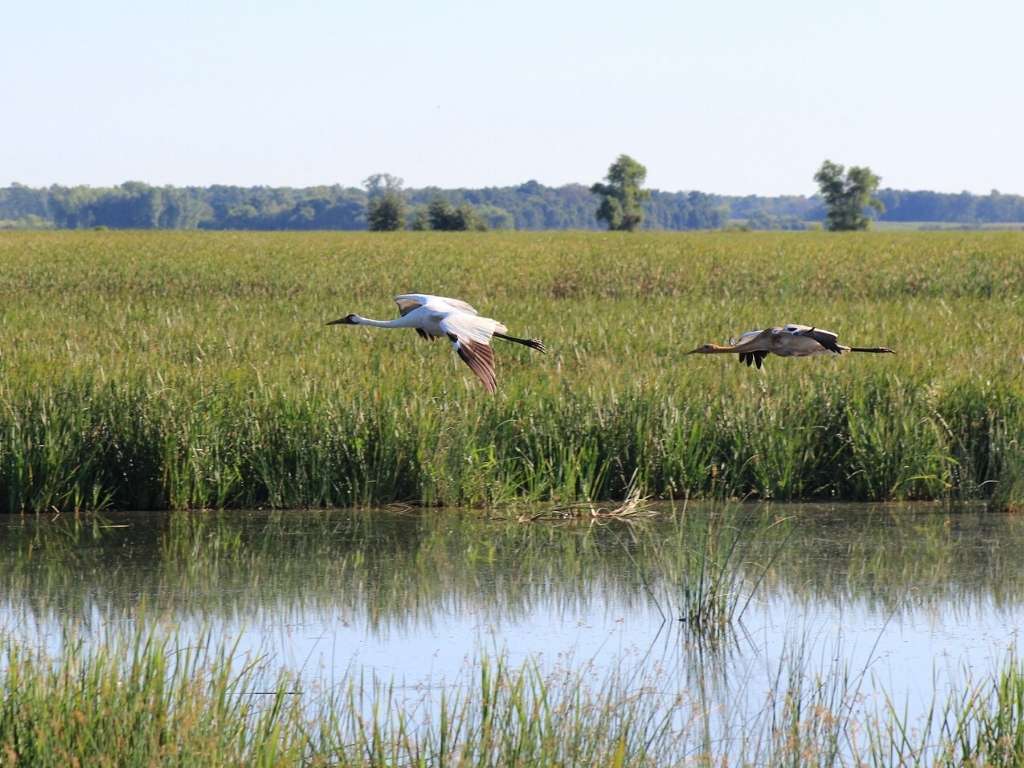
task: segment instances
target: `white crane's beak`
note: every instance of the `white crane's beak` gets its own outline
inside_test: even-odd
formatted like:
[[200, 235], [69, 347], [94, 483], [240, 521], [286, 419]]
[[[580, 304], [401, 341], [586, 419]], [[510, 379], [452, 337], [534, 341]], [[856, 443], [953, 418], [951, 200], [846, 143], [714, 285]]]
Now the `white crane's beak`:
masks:
[[327, 322], [326, 325], [349, 324], [356, 324], [355, 319], [356, 316], [354, 314], [350, 314], [342, 318]]

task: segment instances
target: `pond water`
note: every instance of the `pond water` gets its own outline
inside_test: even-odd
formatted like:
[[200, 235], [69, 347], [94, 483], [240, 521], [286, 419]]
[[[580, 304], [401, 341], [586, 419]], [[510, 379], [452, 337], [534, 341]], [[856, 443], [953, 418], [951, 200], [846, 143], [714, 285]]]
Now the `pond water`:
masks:
[[[21, 642], [56, 648], [70, 626], [88, 640], [141, 622], [158, 625], [184, 639], [204, 632], [239, 643], [242, 654], [263, 654], [270, 668], [288, 667], [306, 681], [326, 686], [357, 670], [419, 690], [461, 678], [484, 655], [501, 654], [514, 663], [530, 660], [544, 669], [589, 668], [595, 680], [605, 671], [628, 668], [655, 676], [666, 693], [699, 687], [725, 717], [756, 711], [793, 659], [811, 674], [848, 669], [865, 697], [882, 690], [910, 712], [922, 712], [940, 692], [996, 671], [1012, 654], [1024, 621], [1024, 518], [928, 505], [776, 505], [726, 507], [652, 508], [649, 518], [522, 522], [498, 513], [406, 510], [256, 512], [118, 515], [80, 523], [48, 517], [0, 517], [0, 630]], [[679, 620], [681, 584], [708, 551], [738, 574], [731, 586], [744, 611], [717, 640]]]

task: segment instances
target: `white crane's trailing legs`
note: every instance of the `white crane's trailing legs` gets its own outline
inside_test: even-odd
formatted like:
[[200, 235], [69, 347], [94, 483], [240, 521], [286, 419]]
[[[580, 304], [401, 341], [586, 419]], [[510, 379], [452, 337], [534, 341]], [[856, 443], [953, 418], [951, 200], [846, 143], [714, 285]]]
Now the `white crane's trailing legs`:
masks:
[[546, 349], [540, 340], [519, 338], [507, 335], [507, 327], [494, 319], [481, 317], [473, 307], [461, 300], [424, 294], [405, 294], [394, 297], [400, 312], [400, 317], [389, 321], [374, 320], [354, 314], [327, 323], [327, 325], [343, 324], [362, 325], [385, 328], [413, 328], [423, 338], [429, 340], [446, 337], [450, 340], [456, 352], [492, 394], [496, 390], [493, 351], [490, 345], [492, 337], [520, 344], [544, 353]]
[[895, 353], [892, 349], [885, 347], [852, 347], [839, 344], [837, 335], [833, 332], [805, 325], [791, 324], [785, 326], [746, 332], [737, 340], [731, 341], [729, 345], [705, 344], [685, 354], [738, 354], [740, 362], [761, 368], [765, 358], [769, 353], [785, 357], [794, 356], [798, 357], [827, 354], [840, 354], [846, 352]]

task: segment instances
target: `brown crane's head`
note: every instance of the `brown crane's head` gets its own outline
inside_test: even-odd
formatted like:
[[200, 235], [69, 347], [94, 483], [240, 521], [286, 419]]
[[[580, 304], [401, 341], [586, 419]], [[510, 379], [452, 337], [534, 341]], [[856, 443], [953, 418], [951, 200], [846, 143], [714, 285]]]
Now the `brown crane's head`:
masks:
[[700, 353], [704, 354], [715, 353], [724, 353], [733, 351], [731, 347], [723, 346], [711, 343], [706, 343], [684, 354], [691, 354]]

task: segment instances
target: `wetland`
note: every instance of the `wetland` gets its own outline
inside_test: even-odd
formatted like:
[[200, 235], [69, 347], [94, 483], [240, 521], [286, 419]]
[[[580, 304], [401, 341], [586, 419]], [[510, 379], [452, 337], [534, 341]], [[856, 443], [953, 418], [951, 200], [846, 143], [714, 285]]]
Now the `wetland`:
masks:
[[[1016, 765], [1024, 761], [1024, 671], [1016, 651], [1024, 610], [1024, 347], [1024, 235], [1017, 233], [420, 233], [0, 232], [0, 510], [0, 765], [536, 766], [543, 765]], [[504, 347], [497, 354], [498, 392], [488, 395], [444, 344], [424, 344], [414, 334], [323, 326], [350, 311], [387, 318], [392, 295], [410, 290], [464, 298], [518, 335], [543, 338], [548, 355]], [[830, 327], [848, 343], [884, 343], [898, 355], [770, 360], [763, 370], [681, 354], [700, 343], [787, 321]]]
[[[205, 647], [204, 663], [232, 668], [253, 692], [269, 697], [285, 681], [294, 716], [311, 730], [334, 722], [329, 749], [308, 739], [296, 754], [347, 764], [389, 764], [401, 754], [437, 763], [443, 707], [458, 712], [467, 731], [450, 733], [451, 764], [500, 764], [510, 745], [484, 747], [479, 730], [487, 685], [494, 685], [492, 706], [539, 719], [519, 737], [533, 744], [519, 764], [555, 764], [572, 752], [571, 765], [614, 758], [626, 714], [645, 739], [621, 741], [625, 764], [775, 764], [791, 750], [810, 750], [827, 764], [853, 764], [854, 756], [883, 766], [884, 731], [895, 719], [918, 736], [896, 746], [930, 764], [943, 753], [938, 711], [1011, 668], [1024, 617], [1024, 521], [1017, 516], [930, 504], [746, 505], [647, 506], [644, 516], [534, 523], [501, 512], [408, 509], [151, 513], [59, 520], [23, 515], [0, 519], [0, 631], [8, 648], [6, 668], [30, 651], [61, 660], [71, 647], [83, 659], [128, 649], [141, 639], [170, 653]], [[696, 590], [705, 561], [718, 564], [740, 606], [721, 633], [709, 633], [682, 621], [685, 589]], [[379, 761], [338, 750], [359, 740], [357, 724], [369, 722], [388, 746]], [[533, 696], [552, 708], [546, 719], [523, 703]], [[807, 709], [792, 723], [794, 696]]]

